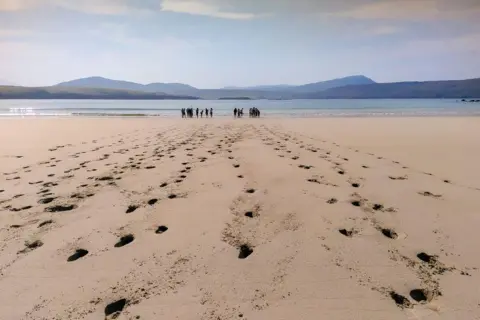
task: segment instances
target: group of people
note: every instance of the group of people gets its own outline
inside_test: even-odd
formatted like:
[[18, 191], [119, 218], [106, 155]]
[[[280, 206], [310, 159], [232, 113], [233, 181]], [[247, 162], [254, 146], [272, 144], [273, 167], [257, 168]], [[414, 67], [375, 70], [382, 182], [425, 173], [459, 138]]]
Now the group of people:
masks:
[[[260, 117], [260, 110], [254, 107], [253, 108], [249, 108], [249, 117]], [[243, 113], [243, 108], [236, 108], [233, 110], [234, 116], [235, 117], [242, 117], [244, 112]]]
[[182, 118], [192, 118], [194, 117], [194, 110], [195, 112], [197, 119], [199, 116], [203, 118], [204, 112], [205, 111], [205, 117], [208, 118], [210, 114], [210, 117], [213, 117], [213, 108], [207, 109], [209, 108], [205, 108], [205, 110], [201, 109], [201, 110], [198, 108], [197, 107], [195, 111], [194, 108], [182, 108], [181, 110]]
[[235, 108], [233, 112], [234, 113], [234, 117], [242, 117], [243, 115], [243, 107], [242, 109], [238, 108], [239, 109]]
[[[204, 112], [206, 118], [210, 117], [211, 119], [213, 116], [213, 108], [207, 109], [209, 108], [201, 109], [197, 108], [195, 109], [191, 107], [189, 108], [182, 108], [181, 111], [182, 118], [193, 118], [195, 115], [197, 119], [200, 116], [202, 119], [204, 116]], [[253, 108], [249, 108], [249, 117], [260, 117], [260, 110], [254, 107]], [[233, 113], [235, 118], [238, 118], [243, 117], [244, 111], [243, 113], [243, 108], [234, 108]]]
[[249, 109], [249, 116], [252, 117], [260, 117], [260, 110], [254, 107]]

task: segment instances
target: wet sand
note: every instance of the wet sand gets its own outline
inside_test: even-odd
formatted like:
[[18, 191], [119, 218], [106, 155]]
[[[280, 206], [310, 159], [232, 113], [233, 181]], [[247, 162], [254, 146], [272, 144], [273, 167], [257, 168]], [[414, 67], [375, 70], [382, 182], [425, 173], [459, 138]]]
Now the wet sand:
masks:
[[480, 216], [480, 118], [450, 118], [200, 119], [0, 119], [0, 319], [420, 319], [475, 319], [480, 317], [480, 258], [476, 247]]

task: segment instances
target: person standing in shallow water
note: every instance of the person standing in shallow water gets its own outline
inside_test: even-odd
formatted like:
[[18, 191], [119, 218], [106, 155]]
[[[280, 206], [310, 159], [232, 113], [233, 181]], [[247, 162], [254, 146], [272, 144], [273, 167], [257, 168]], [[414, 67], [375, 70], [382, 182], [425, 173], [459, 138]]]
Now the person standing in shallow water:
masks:
[[200, 109], [196, 108], [196, 116], [198, 119], [199, 115], [199, 110]]
[[209, 115], [209, 113], [208, 108], [205, 109], [206, 115], [207, 119]]
[[234, 108], [233, 114], [234, 112], [234, 117], [237, 117], [237, 108]]
[[212, 119], [213, 115], [213, 108], [210, 108], [210, 116]]

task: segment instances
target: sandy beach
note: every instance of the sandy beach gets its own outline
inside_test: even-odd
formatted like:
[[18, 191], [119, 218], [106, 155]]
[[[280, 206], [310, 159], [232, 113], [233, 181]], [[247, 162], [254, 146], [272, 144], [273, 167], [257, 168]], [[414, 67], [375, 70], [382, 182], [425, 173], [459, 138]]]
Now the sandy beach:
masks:
[[233, 119], [171, 119], [143, 118], [0, 119], [0, 319], [197, 319], [208, 320], [243, 319], [346, 319], [480, 319], [480, 259], [477, 246], [480, 221], [480, 118], [415, 118]]

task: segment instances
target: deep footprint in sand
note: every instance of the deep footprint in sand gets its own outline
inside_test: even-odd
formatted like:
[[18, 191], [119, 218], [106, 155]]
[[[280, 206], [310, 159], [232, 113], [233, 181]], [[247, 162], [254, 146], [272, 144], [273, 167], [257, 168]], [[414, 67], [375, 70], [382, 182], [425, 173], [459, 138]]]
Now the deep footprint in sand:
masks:
[[404, 308], [411, 308], [412, 306], [411, 302], [405, 297], [393, 291], [392, 290], [389, 294], [390, 296], [399, 307]]
[[423, 191], [425, 192], [418, 192], [420, 195], [428, 197], [437, 198], [437, 199], [442, 198], [442, 195], [438, 194], [434, 194], [428, 191]]
[[134, 236], [132, 234], [128, 234], [126, 235], [121, 237], [117, 243], [113, 246], [116, 248], [122, 247], [134, 241]]
[[163, 226], [159, 226], [156, 230], [155, 233], [157, 234], [161, 234], [167, 231], [168, 229], [168, 227], [161, 225]]
[[238, 258], [241, 259], [245, 259], [253, 253], [253, 250], [249, 245], [245, 244], [243, 245], [241, 245], [239, 249], [239, 253]]
[[77, 249], [75, 252], [75, 253], [68, 257], [67, 261], [70, 262], [76, 261], [77, 260], [85, 256], [89, 253], [87, 250], [83, 249]]
[[47, 212], [60, 212], [69, 211], [74, 209], [78, 206], [71, 204], [73, 205], [68, 205], [68, 204], [66, 205], [57, 205], [49, 207], [48, 207], [44, 210]]
[[107, 317], [111, 316], [111, 319], [115, 319], [118, 318], [118, 317], [125, 307], [127, 303], [127, 299], [121, 299], [107, 305], [105, 308], [104, 313], [105, 313], [105, 317]]
[[347, 237], [351, 237], [356, 234], [358, 233], [358, 231], [354, 229], [346, 230], [348, 229], [339, 229], [338, 232]]

